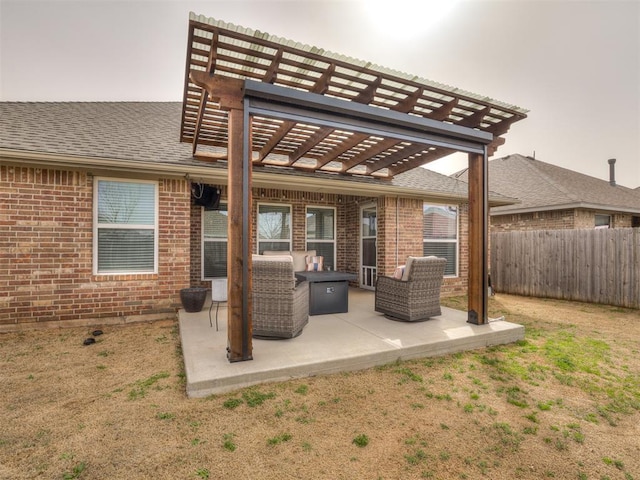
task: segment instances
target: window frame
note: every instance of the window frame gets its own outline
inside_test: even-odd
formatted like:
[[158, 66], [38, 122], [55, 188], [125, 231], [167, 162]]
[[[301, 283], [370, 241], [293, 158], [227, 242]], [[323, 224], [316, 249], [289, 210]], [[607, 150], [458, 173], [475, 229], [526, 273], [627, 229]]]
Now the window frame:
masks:
[[[201, 273], [201, 281], [209, 281], [220, 278], [228, 278], [226, 277], [205, 277], [205, 242], [226, 243], [228, 249], [228, 226], [227, 229], [227, 236], [223, 238], [219, 237], [212, 239], [206, 239], [204, 224], [205, 226], [205, 216], [208, 211], [219, 211], [223, 209], [221, 207], [217, 210], [207, 210], [203, 207], [199, 207], [201, 208]], [[227, 220], [228, 218], [228, 202], [224, 201], [220, 201], [219, 206], [222, 207], [224, 206], [227, 213]], [[228, 277], [228, 270], [227, 275]]]
[[[256, 240], [256, 249], [257, 253], [261, 252], [260, 246], [262, 242], [267, 243], [284, 243], [288, 241], [289, 247], [286, 251], [293, 251], [293, 205], [289, 203], [258, 202], [256, 206], [256, 221], [255, 219], [256, 232], [255, 236]], [[265, 239], [261, 241], [260, 234], [260, 208], [263, 206], [288, 207], [290, 223], [289, 228], [289, 237], [287, 240], [269, 239]]]
[[[312, 250], [309, 248], [308, 227], [308, 215], [309, 209], [316, 209], [331, 210], [333, 213], [333, 237], [331, 240], [317, 239], [312, 239], [312, 243], [318, 243], [333, 244], [333, 256], [331, 264], [336, 271], [337, 245], [336, 231], [337, 223], [337, 208], [335, 207], [324, 205], [305, 205], [305, 247], [307, 251]], [[328, 264], [325, 260], [324, 265]]]
[[[158, 181], [126, 178], [95, 176], [93, 182], [93, 222], [92, 230], [93, 240], [92, 269], [93, 275], [100, 276], [128, 275], [149, 274], [158, 274], [159, 232], [159, 185]], [[129, 230], [153, 230], [154, 245], [153, 258], [153, 270], [122, 270], [100, 271], [98, 267], [99, 251], [98, 231], [102, 228]], [[154, 213], [153, 224], [129, 224], [101, 223], [98, 221], [99, 217], [99, 182], [111, 182], [141, 184], [150, 184], [154, 186]]]
[[[444, 243], [451, 244], [455, 244], [455, 261], [454, 268], [455, 272], [452, 274], [444, 274], [445, 278], [459, 278], [460, 266], [460, 206], [456, 204], [442, 204], [426, 202], [423, 202], [423, 208], [422, 212], [423, 218], [422, 228], [423, 236], [423, 253], [424, 251], [424, 247], [426, 243], [440, 244]], [[455, 208], [456, 214], [456, 220], [455, 239], [428, 239], [424, 237], [425, 225], [424, 215], [426, 207], [440, 207]]]
[[[612, 225], [613, 219], [612, 215], [604, 213], [595, 213], [594, 218], [594, 228], [597, 229], [607, 229], [612, 228]], [[605, 224], [598, 225], [598, 217], [602, 218], [606, 217], [609, 221]]]

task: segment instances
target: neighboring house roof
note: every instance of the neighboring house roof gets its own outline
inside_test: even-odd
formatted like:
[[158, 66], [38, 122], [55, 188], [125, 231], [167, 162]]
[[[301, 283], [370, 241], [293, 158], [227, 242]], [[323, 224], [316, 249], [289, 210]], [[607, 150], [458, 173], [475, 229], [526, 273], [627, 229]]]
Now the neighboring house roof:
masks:
[[[193, 158], [191, 145], [179, 141], [182, 104], [178, 102], [0, 102], [0, 160], [29, 161], [39, 164], [127, 171], [160, 172], [173, 175], [185, 175], [205, 181], [225, 183], [227, 178], [226, 162], [211, 163]], [[468, 198], [467, 183], [419, 167], [390, 179], [349, 176], [324, 173], [300, 172], [292, 169], [273, 167], [256, 167], [253, 174], [254, 187], [274, 186], [360, 195], [396, 194], [426, 197], [433, 200], [466, 202]], [[496, 194], [490, 194], [491, 205], [505, 205], [515, 200]]]
[[[632, 213], [640, 213], [640, 198], [637, 191], [621, 186], [611, 186], [609, 181], [596, 178], [521, 155], [516, 154], [489, 161], [489, 186], [491, 190], [521, 200], [519, 204], [491, 208], [491, 215], [495, 215], [572, 208], [586, 208], [604, 211], [612, 211]], [[451, 176], [466, 181], [468, 172], [464, 170]]]

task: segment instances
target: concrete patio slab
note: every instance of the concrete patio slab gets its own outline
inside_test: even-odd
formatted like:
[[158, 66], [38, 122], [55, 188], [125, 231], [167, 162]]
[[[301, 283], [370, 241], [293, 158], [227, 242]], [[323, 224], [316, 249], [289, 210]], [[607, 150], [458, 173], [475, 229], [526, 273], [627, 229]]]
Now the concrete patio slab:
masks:
[[466, 323], [467, 313], [443, 307], [443, 314], [423, 322], [410, 323], [393, 321], [374, 311], [374, 292], [352, 288], [349, 292], [349, 313], [312, 316], [301, 335], [293, 339], [281, 340], [253, 339], [253, 361], [229, 363], [226, 356], [227, 338], [226, 325], [227, 309], [221, 305], [218, 316], [219, 330], [215, 329], [215, 306], [212, 311], [213, 327], [210, 326], [208, 305], [199, 313], [179, 312], [179, 323], [187, 384], [187, 396], [196, 398], [229, 391], [256, 384], [317, 375], [364, 369], [401, 360], [443, 355], [460, 351], [477, 349], [492, 345], [511, 343], [524, 338], [524, 327], [501, 319], [479, 326]]

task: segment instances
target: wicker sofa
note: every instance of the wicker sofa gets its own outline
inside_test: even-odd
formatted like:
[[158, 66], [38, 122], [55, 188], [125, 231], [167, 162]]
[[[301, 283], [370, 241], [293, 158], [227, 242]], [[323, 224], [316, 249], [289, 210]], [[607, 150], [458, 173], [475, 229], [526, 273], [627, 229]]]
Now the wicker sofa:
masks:
[[290, 338], [298, 336], [308, 322], [309, 314], [309, 282], [302, 282], [296, 285], [292, 257], [288, 255], [272, 256], [253, 255], [252, 274], [253, 336], [260, 338]]
[[382, 313], [392, 319], [408, 321], [417, 321], [426, 319], [433, 316], [441, 315], [440, 298], [440, 292], [443, 279], [446, 259], [431, 256], [429, 257], [409, 257], [401, 278], [395, 278], [384, 276], [377, 277], [375, 296], [375, 311]]

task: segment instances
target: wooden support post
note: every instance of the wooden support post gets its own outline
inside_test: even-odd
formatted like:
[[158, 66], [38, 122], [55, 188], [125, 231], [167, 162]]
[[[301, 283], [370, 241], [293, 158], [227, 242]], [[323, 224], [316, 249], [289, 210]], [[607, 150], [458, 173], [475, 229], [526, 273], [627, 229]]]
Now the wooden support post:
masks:
[[[252, 320], [251, 247], [252, 203], [251, 192], [252, 182], [250, 154], [250, 119], [244, 103], [244, 80], [217, 76], [203, 71], [191, 71], [189, 75], [190, 80], [203, 89], [203, 103], [199, 109], [197, 125], [201, 125], [206, 105], [206, 95], [219, 103], [221, 109], [228, 111], [228, 230], [227, 257], [228, 295], [228, 337], [227, 356], [230, 362], [252, 360]], [[194, 153], [197, 142], [197, 134], [194, 138]]]
[[488, 322], [487, 308], [488, 304], [488, 269], [487, 265], [488, 255], [488, 166], [486, 149], [484, 154], [469, 154], [469, 235], [469, 261], [468, 284], [468, 322], [475, 324], [484, 324]]
[[230, 362], [252, 360], [252, 317], [251, 246], [251, 170], [252, 166], [249, 157], [249, 119], [244, 109], [233, 108], [229, 110], [228, 133], [229, 142], [228, 147], [228, 247], [227, 258], [228, 280], [228, 338], [227, 357]]

